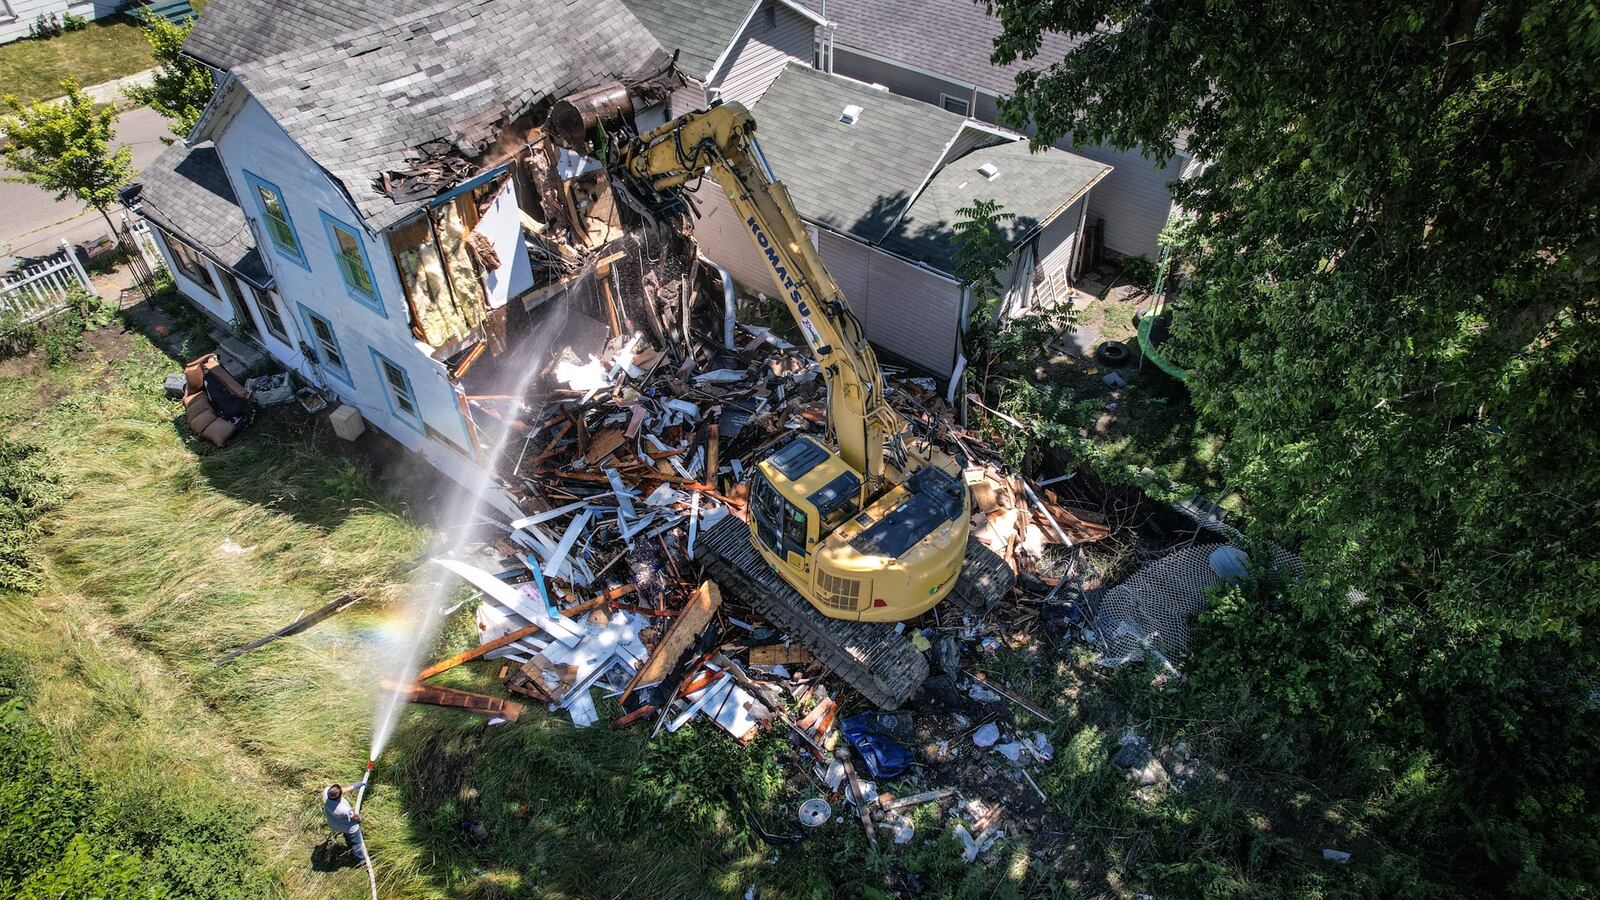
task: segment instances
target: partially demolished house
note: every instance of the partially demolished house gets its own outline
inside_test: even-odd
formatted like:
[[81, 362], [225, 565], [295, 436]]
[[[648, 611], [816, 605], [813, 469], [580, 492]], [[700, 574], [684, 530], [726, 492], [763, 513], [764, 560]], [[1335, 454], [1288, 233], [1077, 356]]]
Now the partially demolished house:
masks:
[[[539, 129], [554, 98], [605, 80], [667, 77], [671, 57], [617, 0], [578, 4], [461, 0], [441, 4], [316, 2], [291, 4], [216, 0], [185, 48], [220, 72], [219, 89], [187, 144], [175, 145], [147, 172], [139, 202], [182, 293], [209, 314], [242, 330], [275, 360], [456, 478], [472, 477], [484, 449], [460, 377], [489, 343], [507, 340], [508, 306], [526, 311], [582, 263], [563, 254], [568, 241], [541, 243], [536, 237], [554, 218], [578, 248], [604, 245], [615, 222], [601, 177], [586, 177], [584, 160], [544, 139]], [[646, 125], [665, 118], [665, 102], [639, 114]]]
[[[1031, 284], [1077, 260], [1090, 190], [1111, 169], [1061, 150], [1032, 154], [1020, 137], [975, 120], [810, 68], [830, 58], [824, 18], [793, 0], [710, 0], [689, 12], [663, 0], [605, 0], [582, 4], [467, 0], [421, 5], [397, 2], [213, 0], [185, 48], [219, 72], [219, 89], [189, 140], [170, 149], [146, 174], [139, 203], [181, 292], [220, 323], [234, 326], [284, 367], [459, 480], [475, 480], [485, 467], [499, 381], [481, 372], [519, 337], [519, 322], [578, 282], [622, 320], [656, 319], [660, 310], [625, 309], [696, 277], [692, 264], [649, 282], [637, 268], [621, 281], [609, 271], [635, 254], [606, 249], [625, 236], [618, 202], [598, 161], [574, 151], [593, 122], [575, 108], [563, 123], [547, 117], [556, 98], [620, 78], [639, 130], [719, 98], [752, 105], [774, 175], [788, 184], [817, 246], [865, 323], [867, 336], [895, 358], [943, 378], [960, 367], [960, 335], [972, 303], [951, 273], [951, 228], [959, 209], [978, 197], [1000, 200], [1008, 212], [1017, 259], [1006, 279], [1017, 307]], [[771, 287], [717, 191], [700, 191], [695, 238], [700, 256], [750, 297]]]

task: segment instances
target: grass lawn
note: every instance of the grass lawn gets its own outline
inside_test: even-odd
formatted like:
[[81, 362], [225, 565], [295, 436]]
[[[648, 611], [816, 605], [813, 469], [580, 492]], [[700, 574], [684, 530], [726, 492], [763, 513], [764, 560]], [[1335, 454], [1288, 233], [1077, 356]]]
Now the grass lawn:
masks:
[[[268, 412], [224, 450], [195, 441], [160, 385], [179, 364], [138, 334], [99, 330], [70, 364], [49, 370], [39, 354], [0, 362], [0, 436], [40, 446], [66, 499], [42, 520], [47, 532], [34, 552], [35, 585], [0, 595], [0, 817], [30, 824], [0, 831], [0, 896], [38, 874], [100, 886], [118, 878], [166, 897], [367, 897], [364, 872], [329, 864], [318, 793], [330, 781], [353, 782], [366, 761], [376, 695], [373, 674], [393, 649], [397, 604], [426, 555], [429, 481], [390, 467], [380, 475], [299, 412]], [[1251, 759], [1227, 772], [1216, 724], [1175, 716], [1140, 670], [1102, 671], [1086, 649], [1034, 645], [1004, 649], [988, 661], [992, 673], [1032, 695], [1057, 721], [1045, 729], [1059, 753], [1034, 771], [1055, 817], [1040, 833], [1008, 834], [980, 864], [968, 864], [935, 807], [919, 810], [913, 842], [871, 853], [853, 821], [817, 829], [797, 848], [762, 844], [732, 796], [772, 831], [793, 832], [796, 798], [816, 795], [815, 783], [786, 784], [781, 763], [795, 754], [780, 730], [742, 748], [717, 729], [690, 727], [650, 742], [647, 730], [579, 729], [531, 704], [518, 723], [493, 728], [468, 713], [412, 706], [383, 757], [364, 811], [382, 897], [740, 897], [754, 884], [763, 898], [841, 896], [1131, 896], [1132, 886], [1170, 896], [1201, 892], [1197, 871], [1221, 894], [1275, 896], [1324, 890], [1310, 851], [1338, 839], [1318, 833], [1336, 802], [1300, 799], [1252, 774]], [[1183, 790], [1141, 800], [1109, 760], [1121, 727], [1136, 726], [1157, 746], [1187, 737], [1215, 775]], [[348, 592], [363, 600], [330, 620], [217, 668], [214, 658]], [[441, 656], [475, 642], [469, 605], [451, 619], [434, 653]], [[446, 672], [440, 683], [495, 692], [494, 663]], [[890, 784], [900, 794], [939, 784]], [[473, 837], [463, 822], [481, 823], [488, 837]]]
[[151, 50], [139, 26], [125, 16], [115, 16], [90, 23], [86, 28], [45, 40], [27, 39], [0, 46], [0, 91], [16, 95], [24, 104], [61, 96], [60, 82], [70, 76], [86, 87], [140, 72], [155, 65]]

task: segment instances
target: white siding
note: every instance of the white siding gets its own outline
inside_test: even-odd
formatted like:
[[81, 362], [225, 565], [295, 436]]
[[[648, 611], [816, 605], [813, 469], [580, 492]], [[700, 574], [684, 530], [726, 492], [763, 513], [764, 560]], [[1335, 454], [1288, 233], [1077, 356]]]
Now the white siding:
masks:
[[741, 102], [748, 107], [756, 102], [789, 61], [793, 60], [808, 65], [812, 64], [815, 42], [815, 27], [813, 22], [788, 8], [768, 0], [756, 13], [736, 42], [724, 72], [713, 84], [724, 100]]
[[720, 186], [708, 177], [694, 196], [700, 215], [694, 223], [694, 235], [702, 255], [733, 273], [735, 281], [747, 288], [747, 293], [762, 292], [772, 297], [776, 290], [765, 260], [756, 249], [743, 222], [738, 217]]
[[1077, 231], [1082, 218], [1084, 201], [1080, 199], [1043, 227], [1037, 237], [1035, 281], [1046, 279], [1066, 268], [1071, 276], [1070, 268], [1078, 245]]
[[960, 322], [961, 291], [956, 282], [824, 230], [819, 241], [821, 255], [865, 328], [869, 341], [944, 378], [951, 374]]
[[[951, 372], [960, 316], [961, 291], [955, 282], [853, 240], [822, 230], [817, 245], [824, 263], [874, 343], [943, 377]], [[775, 296], [770, 271], [719, 188], [707, 182], [698, 196], [701, 218], [695, 223], [695, 236], [703, 256], [730, 271], [746, 297], [759, 292]]]
[[[221, 323], [227, 324], [233, 320], [234, 314], [228, 301], [218, 293], [213, 293], [187, 276], [175, 260], [165, 232], [158, 227], [151, 229], [158, 248], [179, 292], [194, 305]], [[208, 258], [205, 262], [219, 293], [222, 289], [219, 280], [226, 272], [213, 265]]]
[[98, 19], [116, 12], [123, 4], [123, 0], [42, 0], [0, 0], [0, 44], [28, 37], [30, 29], [40, 15], [55, 14], [58, 20], [68, 13], [91, 19]]
[[[1089, 196], [1089, 224], [1101, 219], [1105, 220], [1104, 247], [1115, 254], [1158, 258], [1157, 239], [1171, 210], [1172, 201], [1168, 183], [1176, 179], [1187, 159], [1182, 157], [1161, 168], [1135, 150], [1121, 151], [1107, 145], [1075, 147], [1069, 139], [1057, 143], [1056, 147], [1114, 167], [1112, 171], [1094, 187]], [[970, 87], [861, 56], [839, 45], [835, 53], [835, 71], [841, 75], [888, 87], [892, 92], [938, 105], [941, 94], [970, 97]], [[998, 121], [998, 109], [994, 96], [980, 93], [973, 117], [992, 124]]]
[[[377, 367], [374, 351], [406, 370], [423, 423], [460, 448], [470, 448], [471, 444], [447, 373], [411, 335], [403, 289], [384, 236], [368, 233], [342, 193], [253, 99], [247, 99], [216, 139], [218, 151], [245, 215], [252, 221], [257, 244], [275, 279], [280, 308], [293, 335], [307, 339], [309, 327], [304, 311], [308, 309], [332, 323], [346, 367], [345, 373], [319, 366], [318, 382], [342, 401], [358, 408], [366, 420], [409, 448], [424, 452], [439, 466], [455, 456], [436, 440], [426, 439], [424, 430], [392, 412], [388, 390]], [[384, 313], [353, 299], [345, 288], [322, 216], [323, 212], [359, 231]], [[280, 254], [264, 234], [253, 190], [245, 179], [245, 171], [279, 188], [307, 263], [303, 267]], [[276, 357], [282, 352], [277, 342], [268, 342], [265, 348]], [[286, 366], [296, 365], [298, 358], [278, 358]]]

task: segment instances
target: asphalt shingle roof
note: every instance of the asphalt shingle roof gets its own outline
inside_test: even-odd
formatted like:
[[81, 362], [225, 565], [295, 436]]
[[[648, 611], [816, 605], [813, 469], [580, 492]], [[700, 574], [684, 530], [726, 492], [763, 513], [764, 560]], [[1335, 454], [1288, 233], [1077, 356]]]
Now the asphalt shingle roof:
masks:
[[[962, 127], [962, 117], [933, 106], [790, 62], [751, 111], [757, 123], [756, 137], [775, 175], [787, 187], [798, 210], [808, 219], [874, 243], [882, 240]], [[857, 123], [846, 126], [840, 118], [847, 104], [863, 107]]]
[[[1000, 66], [991, 64], [994, 39], [1001, 33], [1000, 21], [989, 16], [982, 4], [967, 0], [826, 0], [826, 17], [836, 25], [835, 43], [940, 74], [1007, 96], [1013, 92], [1016, 73], [1043, 67], [1064, 58], [1082, 42], [1082, 38], [1046, 32], [1036, 59]], [[804, 0], [814, 10], [820, 10], [820, 0]]]
[[185, 51], [216, 68], [229, 70], [243, 63], [318, 43], [331, 36], [395, 20], [420, 6], [413, 0], [212, 0], [198, 19], [184, 46]]
[[160, 227], [204, 251], [257, 286], [266, 287], [273, 282], [258, 253], [252, 234], [226, 176], [218, 153], [209, 141], [189, 148], [178, 142], [163, 152], [142, 174], [141, 213]]
[[[998, 201], [1004, 212], [1014, 215], [1005, 228], [1014, 242], [1031, 234], [1111, 168], [1105, 164], [1054, 148], [1032, 153], [1026, 141], [1014, 141], [973, 150], [943, 167], [916, 199], [895, 233], [884, 242], [885, 247], [934, 265], [947, 265], [954, 248], [953, 224], [960, 219], [959, 211], [978, 199]], [[994, 165], [1000, 174], [990, 180], [978, 170], [986, 163]]]
[[680, 50], [679, 66], [686, 73], [703, 81], [709, 79], [714, 63], [734, 39], [758, 0], [622, 0], [667, 51]]
[[[1056, 148], [1032, 154], [1025, 139], [1019, 138], [975, 149], [935, 171], [968, 120], [932, 105], [790, 63], [753, 109], [757, 139], [776, 178], [784, 183], [802, 217], [948, 272], [956, 211], [977, 198], [994, 199], [1016, 216], [1009, 227], [1014, 241], [1035, 231], [1110, 167]], [[846, 105], [863, 107], [855, 125], [844, 125], [839, 119]], [[985, 162], [993, 162], [1001, 173], [991, 182], [976, 170]]]
[[365, 219], [377, 230], [399, 222], [419, 204], [397, 204], [374, 186], [382, 170], [406, 170], [405, 152], [428, 141], [456, 138], [464, 123], [499, 111], [512, 118], [540, 102], [601, 81], [637, 73], [661, 48], [652, 35], [618, 0], [584, 0], [576, 3], [520, 0], [449, 0], [389, 18], [385, 23], [330, 37], [236, 67], [232, 73], [307, 154], [343, 184]]

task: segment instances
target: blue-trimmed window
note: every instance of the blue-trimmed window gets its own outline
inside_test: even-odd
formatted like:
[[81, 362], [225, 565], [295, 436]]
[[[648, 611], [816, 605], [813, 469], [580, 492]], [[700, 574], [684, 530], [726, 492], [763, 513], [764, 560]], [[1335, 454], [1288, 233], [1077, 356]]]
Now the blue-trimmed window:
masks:
[[357, 231], [324, 211], [319, 211], [328, 236], [335, 259], [348, 292], [352, 298], [385, 316], [364, 242]]
[[350, 373], [332, 324], [329, 320], [305, 307], [300, 307], [312, 340], [313, 348], [319, 363], [342, 380], [353, 387]]
[[247, 171], [243, 174], [261, 216], [262, 225], [270, 241], [282, 256], [303, 267], [309, 267], [282, 193], [277, 186]]
[[369, 348], [384, 387], [391, 414], [418, 429], [423, 430], [423, 423], [408, 371], [373, 349]]

